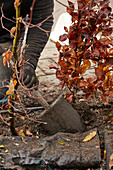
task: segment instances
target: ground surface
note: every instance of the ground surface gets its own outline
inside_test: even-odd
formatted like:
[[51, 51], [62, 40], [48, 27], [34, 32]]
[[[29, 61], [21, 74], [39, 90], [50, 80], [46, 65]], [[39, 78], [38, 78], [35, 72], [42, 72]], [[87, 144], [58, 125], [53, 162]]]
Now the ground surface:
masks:
[[[104, 150], [104, 145], [103, 136], [104, 130], [106, 127], [109, 131], [113, 125], [113, 100], [111, 99], [109, 100], [109, 104], [105, 106], [102, 102], [100, 97], [98, 94], [96, 100], [92, 97], [89, 101], [84, 101], [85, 97], [84, 97], [83, 93], [80, 92], [77, 97], [77, 98], [74, 103], [70, 104], [76, 109], [79, 114], [81, 118], [81, 120], [85, 126], [86, 131], [95, 128], [96, 126], [100, 135], [100, 141], [102, 152], [102, 159], [104, 156], [103, 152]], [[49, 41], [43, 52], [38, 64], [36, 71], [36, 73], [38, 77], [40, 82], [39, 89], [41, 92], [43, 96], [50, 105], [63, 91], [64, 95], [66, 92], [66, 88], [65, 90], [61, 90], [59, 86], [59, 81], [60, 80], [56, 79], [55, 72], [55, 70], [50, 70], [48, 65], [52, 64], [56, 65], [58, 58], [58, 53], [55, 47], [55, 45], [50, 42]], [[28, 136], [35, 136], [37, 139], [42, 138], [49, 135], [47, 131], [44, 131], [42, 127], [39, 122], [36, 121], [37, 117], [40, 112], [35, 111], [35, 112], [26, 113], [32, 120], [25, 118], [25, 114], [22, 114], [22, 116], [16, 116], [15, 119], [15, 123], [17, 130], [18, 131], [20, 135], [24, 135], [26, 132]], [[21, 93], [24, 97], [24, 103], [26, 107], [30, 107], [39, 106], [38, 102], [39, 101], [32, 98], [27, 97], [26, 93], [25, 95], [23, 90], [22, 89]], [[0, 135], [3, 136], [8, 136], [10, 135], [10, 131], [8, 125], [6, 125], [1, 119], [0, 122]], [[87, 71], [86, 76], [90, 77], [91, 76], [93, 75], [93, 65], [92, 68]], [[8, 114], [1, 114], [6, 118], [8, 118]]]
[[[77, 96], [78, 98], [75, 102], [70, 104], [76, 109], [79, 114], [81, 118], [81, 120], [85, 126], [86, 130], [87, 131], [92, 129], [97, 128], [97, 129], [100, 139], [101, 154], [103, 162], [102, 167], [101, 165], [102, 170], [105, 170], [106, 168], [106, 164], [104, 158], [104, 149], [105, 151], [104, 144], [104, 134], [104, 129], [107, 129], [109, 132], [112, 128], [113, 130], [113, 122], [111, 121], [113, 116], [113, 100], [111, 100], [109, 101], [109, 105], [103, 105], [101, 100], [98, 96], [96, 102], [92, 96], [91, 100], [87, 101], [84, 100], [84, 95], [80, 94]], [[40, 124], [32, 120], [26, 119], [28, 118], [24, 119], [23, 117], [16, 117], [16, 127], [18, 131], [21, 136], [24, 136], [25, 133], [27, 133], [27, 136], [33, 136], [37, 138], [37, 139], [41, 139], [50, 135], [45, 131]], [[50, 90], [48, 94], [44, 91], [46, 90], [42, 90], [42, 92], [46, 100], [51, 104], [53, 98], [54, 101], [61, 92], [61, 90], [60, 90], [55, 87], [55, 91], [51, 90]], [[10, 132], [8, 126], [0, 120], [0, 135], [1, 137], [10, 135]], [[27, 105], [27, 107], [32, 105], [33, 106], [39, 106], [35, 100], [31, 102], [26, 98], [25, 97], [25, 102]], [[37, 119], [38, 112], [36, 111], [34, 112], [32, 112], [28, 113], [29, 117], [30, 117], [35, 120]], [[42, 89], [46, 87], [46, 85], [44, 85], [43, 84]], [[3, 116], [7, 117], [6, 114]]]

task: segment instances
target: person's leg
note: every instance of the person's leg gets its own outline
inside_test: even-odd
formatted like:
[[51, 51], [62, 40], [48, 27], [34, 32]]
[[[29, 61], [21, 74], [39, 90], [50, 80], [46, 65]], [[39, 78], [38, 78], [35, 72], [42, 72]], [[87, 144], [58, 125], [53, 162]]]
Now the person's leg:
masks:
[[[37, 0], [35, 3], [33, 11], [32, 21], [32, 25], [33, 23], [34, 27], [30, 28], [28, 32], [27, 40], [28, 48], [27, 46], [26, 51], [24, 57], [25, 60], [29, 59], [29, 61], [32, 65], [33, 63], [34, 68], [36, 68], [38, 59], [39, 59], [40, 55], [48, 40], [49, 36], [53, 23], [53, 18], [52, 14], [54, 5], [53, 0], [47, 0], [49, 1], [43, 0], [39, 1]], [[41, 23], [40, 28], [34, 26]], [[24, 34], [24, 32], [21, 33]], [[47, 34], [46, 32], [47, 30]], [[23, 38], [23, 35], [22, 36]]]

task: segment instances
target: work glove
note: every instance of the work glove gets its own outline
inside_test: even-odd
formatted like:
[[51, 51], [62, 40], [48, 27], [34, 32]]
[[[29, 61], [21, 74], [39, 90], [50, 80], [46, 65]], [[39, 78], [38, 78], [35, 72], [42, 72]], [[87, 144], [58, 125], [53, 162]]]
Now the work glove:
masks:
[[34, 67], [31, 65], [29, 64], [31, 63], [26, 63], [20, 70], [20, 77], [21, 83], [27, 87], [28, 88], [35, 87], [36, 90], [37, 88], [37, 87], [39, 83], [39, 82], [36, 76]]

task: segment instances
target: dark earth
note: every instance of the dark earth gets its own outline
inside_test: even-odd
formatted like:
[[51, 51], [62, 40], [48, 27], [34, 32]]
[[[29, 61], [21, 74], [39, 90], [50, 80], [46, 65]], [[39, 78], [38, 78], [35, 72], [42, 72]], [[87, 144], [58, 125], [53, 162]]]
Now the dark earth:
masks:
[[[104, 105], [98, 92], [96, 98], [92, 96], [90, 100], [88, 101], [85, 100], [85, 96], [81, 91], [77, 96], [77, 98], [74, 103], [70, 104], [76, 109], [79, 114], [81, 118], [81, 120], [85, 126], [85, 130], [87, 131], [93, 129], [93, 128], [97, 128], [98, 134], [99, 134], [101, 150], [101, 156], [103, 161], [102, 168], [106, 170], [106, 164], [104, 160], [105, 159], [104, 148], [104, 143], [103, 136], [105, 127], [106, 129], [107, 127], [108, 131], [113, 128], [113, 99], [109, 99], [109, 103], [106, 105]], [[37, 112], [36, 111], [32, 112], [27, 112], [28, 118], [25, 117], [25, 113], [24, 113], [17, 115], [17, 113], [15, 113], [15, 123], [16, 129], [20, 135], [24, 136], [29, 136], [34, 137], [37, 139], [41, 139], [45, 137], [49, 136], [49, 133], [42, 128], [41, 124], [37, 120], [37, 115], [42, 111]], [[42, 93], [44, 97], [50, 105], [57, 97], [58, 97], [62, 90], [59, 89], [59, 87], [55, 87], [54, 90], [44, 90], [50, 86], [50, 85], [41, 84], [39, 89], [42, 89]], [[37, 104], [37, 100], [32, 98], [28, 97], [26, 93], [24, 95], [24, 93], [23, 89], [22, 92], [24, 100], [22, 100], [21, 107], [23, 102], [23, 105], [24, 103], [26, 107], [30, 107], [39, 106], [39, 104]], [[10, 131], [8, 125], [7, 125], [2, 121], [4, 120], [0, 120], [0, 137], [6, 136], [10, 136]], [[8, 114], [4, 113], [6, 114], [1, 114], [4, 118], [8, 119]], [[67, 90], [64, 90], [64, 95], [66, 91]], [[31, 118], [32, 120], [29, 119]]]

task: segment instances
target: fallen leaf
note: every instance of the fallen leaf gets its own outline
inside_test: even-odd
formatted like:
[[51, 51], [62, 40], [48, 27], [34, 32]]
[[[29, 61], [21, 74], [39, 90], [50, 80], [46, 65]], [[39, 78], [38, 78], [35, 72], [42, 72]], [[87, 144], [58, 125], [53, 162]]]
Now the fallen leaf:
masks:
[[8, 150], [9, 149], [5, 150], [5, 153], [9, 152], [8, 151]]
[[71, 145], [68, 144], [65, 146], [69, 147]]
[[25, 136], [24, 132], [22, 132], [21, 135], [24, 136]]
[[104, 150], [104, 160], [106, 160], [106, 150]]
[[17, 80], [14, 80], [14, 88], [17, 84]]
[[100, 148], [100, 146], [96, 146], [96, 148]]
[[113, 160], [113, 152], [110, 157], [110, 160]]
[[21, 129], [18, 134], [24, 136], [25, 136], [24, 131], [23, 133], [23, 129]]
[[34, 135], [28, 130], [26, 130], [26, 135], [30, 136]]
[[65, 144], [63, 142], [58, 140], [58, 143], [62, 145]]
[[113, 166], [113, 152], [110, 157], [109, 168], [110, 170]]
[[25, 120], [25, 117], [23, 116], [19, 117], [23, 120]]
[[89, 135], [84, 138], [83, 142], [86, 142], [90, 140], [94, 137], [95, 137], [97, 132], [95, 131], [93, 131], [93, 132], [89, 134]]
[[2, 149], [6, 147], [4, 145], [0, 145], [0, 149]]
[[111, 118], [111, 122], [113, 122], [113, 118]]
[[6, 93], [7, 96], [10, 95], [10, 91], [8, 89]]
[[109, 134], [112, 133], [113, 133], [113, 131], [109, 131], [111, 130], [107, 131]]
[[53, 53], [53, 55], [57, 55], [57, 53]]
[[109, 114], [109, 117], [113, 116], [111, 115], [113, 114]]

